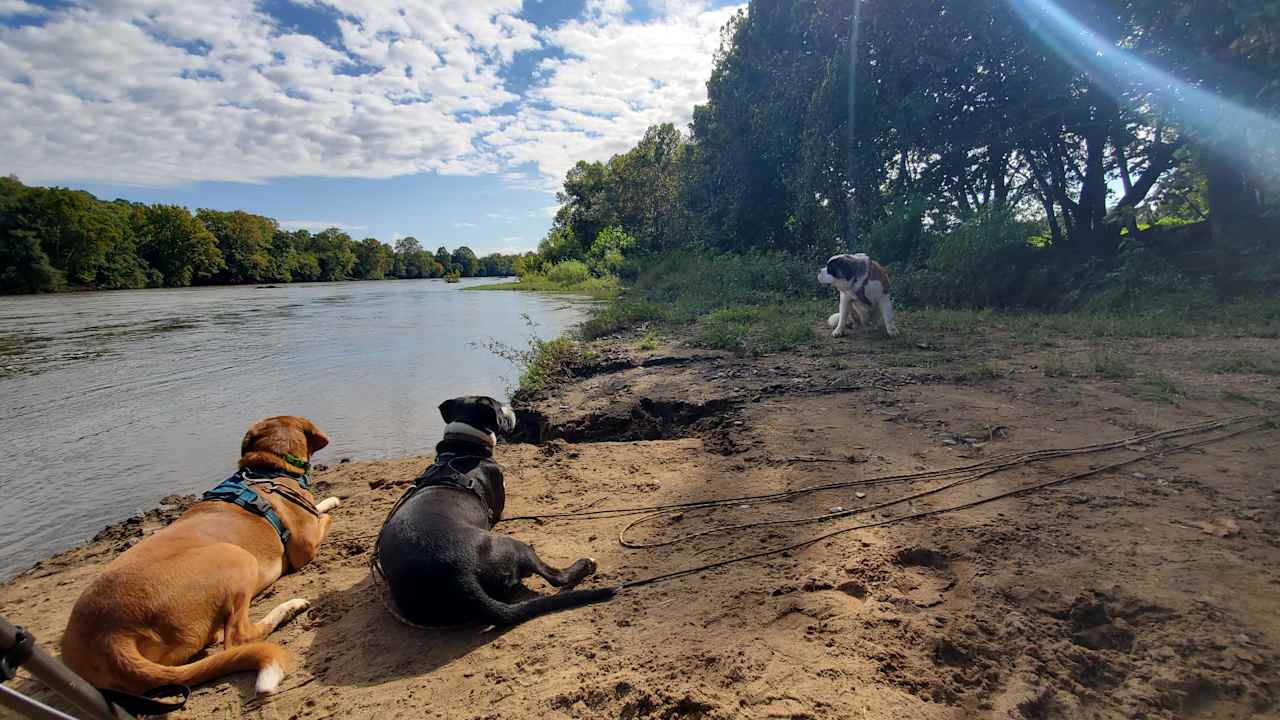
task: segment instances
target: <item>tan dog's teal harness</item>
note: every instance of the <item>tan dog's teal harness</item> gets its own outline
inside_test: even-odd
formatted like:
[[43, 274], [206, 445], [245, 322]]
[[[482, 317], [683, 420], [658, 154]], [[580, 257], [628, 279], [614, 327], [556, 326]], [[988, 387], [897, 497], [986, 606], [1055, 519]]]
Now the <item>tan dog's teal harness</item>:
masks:
[[273, 492], [318, 517], [320, 513], [311, 502], [291, 489], [273, 481], [284, 476], [296, 480], [301, 488], [306, 489], [310, 487], [309, 464], [290, 454], [283, 457], [290, 464], [305, 471], [300, 477], [281, 471], [264, 473], [243, 469], [202, 495], [202, 501], [215, 500], [231, 503], [267, 520], [279, 535], [283, 547], [287, 548], [290, 532], [277, 512], [252, 486], [262, 487], [267, 492]]

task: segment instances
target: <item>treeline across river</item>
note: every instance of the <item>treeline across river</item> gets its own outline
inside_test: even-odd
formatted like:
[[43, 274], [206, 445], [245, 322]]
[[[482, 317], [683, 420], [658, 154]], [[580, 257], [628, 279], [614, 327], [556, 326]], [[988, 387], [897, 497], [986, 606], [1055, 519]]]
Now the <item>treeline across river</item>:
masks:
[[68, 189], [27, 186], [14, 177], [0, 178], [0, 293], [30, 293], [75, 289], [115, 289], [271, 282], [337, 281], [359, 279], [507, 276], [516, 274], [523, 262], [519, 256], [496, 254], [479, 257], [469, 248], [427, 250], [413, 237], [400, 238], [392, 247], [374, 238], [356, 240], [336, 227], [319, 232], [283, 229], [275, 219], [244, 212], [200, 209], [193, 213], [183, 206], [149, 205], [121, 200], [105, 202], [86, 192]]

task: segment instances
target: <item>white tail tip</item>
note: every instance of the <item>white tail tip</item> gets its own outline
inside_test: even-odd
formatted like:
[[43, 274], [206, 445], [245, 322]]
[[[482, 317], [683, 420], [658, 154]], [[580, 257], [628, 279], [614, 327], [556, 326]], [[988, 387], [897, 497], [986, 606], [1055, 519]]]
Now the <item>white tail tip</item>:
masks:
[[285, 675], [283, 667], [277, 663], [273, 662], [263, 668], [259, 672], [256, 683], [256, 694], [263, 695], [274, 693], [278, 688]]

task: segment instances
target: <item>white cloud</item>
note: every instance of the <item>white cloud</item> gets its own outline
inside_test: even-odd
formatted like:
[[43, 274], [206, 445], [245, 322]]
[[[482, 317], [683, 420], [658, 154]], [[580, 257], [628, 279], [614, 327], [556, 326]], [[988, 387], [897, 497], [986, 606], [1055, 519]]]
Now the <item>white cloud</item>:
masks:
[[705, 101], [705, 82], [709, 76], [722, 28], [739, 7], [712, 9], [706, 3], [693, 0], [666, 0], [657, 8], [665, 13], [648, 23], [627, 23], [622, 17], [628, 6], [616, 0], [591, 0], [589, 16], [541, 33], [545, 44], [562, 49], [568, 58], [543, 60], [541, 67], [546, 82], [530, 91], [512, 123], [484, 137], [498, 155], [514, 166], [531, 163], [538, 167], [543, 188], [554, 189], [577, 160], [602, 160], [632, 147], [650, 125], [671, 121], [679, 127], [689, 123], [694, 105]]
[[463, 221], [456, 221], [452, 223], [453, 227], [458, 229], [467, 228], [472, 228], [477, 227], [475, 223]]
[[[542, 31], [519, 17], [522, 0], [440, 0], [430, 3], [377, 0], [293, 0], [299, 4], [337, 10], [339, 38], [331, 44], [283, 29], [252, 0], [189, 3], [178, 0], [98, 0], [47, 11], [22, 0], [0, 0], [0, 15], [45, 14], [42, 23], [0, 27], [0, 112], [7, 130], [0, 134], [1, 169], [37, 183], [80, 181], [164, 185], [194, 181], [264, 182], [276, 177], [309, 176], [382, 178], [421, 172], [499, 176], [508, 186], [552, 190], [577, 159], [599, 160], [629, 147], [655, 122], [687, 123], [694, 103], [702, 101], [720, 28], [734, 9], [710, 10], [702, 0], [650, 0], [659, 17], [647, 23], [627, 23], [625, 0], [591, 0], [583, 17]], [[540, 64], [537, 84], [521, 96], [509, 92], [504, 81], [515, 53], [539, 48], [560, 51]]]
[[0, 0], [0, 17], [14, 16], [19, 15], [42, 16], [48, 13], [46, 9], [22, 0]]
[[340, 222], [326, 221], [302, 220], [284, 220], [279, 222], [280, 227], [290, 230], [307, 230], [313, 232], [319, 232], [327, 229], [334, 228], [346, 232], [356, 231], [365, 229], [365, 225], [353, 225]]
[[498, 253], [507, 255], [514, 254], [521, 254], [536, 249], [536, 243], [529, 242], [526, 238], [518, 236], [510, 236], [508, 237], [503, 237], [496, 241], [496, 245], [486, 250], [483, 254]]

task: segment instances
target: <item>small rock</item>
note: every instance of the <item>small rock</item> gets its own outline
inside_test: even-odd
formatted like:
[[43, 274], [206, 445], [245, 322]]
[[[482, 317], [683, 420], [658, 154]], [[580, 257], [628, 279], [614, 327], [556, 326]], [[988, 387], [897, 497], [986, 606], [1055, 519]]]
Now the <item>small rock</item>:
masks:
[[340, 459], [339, 464], [346, 464], [351, 462], [351, 458], [349, 457], [344, 457]]
[[864, 584], [856, 581], [847, 581], [835, 587], [838, 591], [855, 598], [862, 599], [866, 597], [868, 593], [867, 589]]
[[857, 491], [859, 492], [855, 492], [855, 496], [859, 499], [864, 499], [866, 498], [866, 494], [865, 492]]
[[1135, 479], [1144, 480], [1148, 479], [1148, 476], [1146, 474], [1139, 472], [1135, 472], [1131, 474]]
[[844, 508], [841, 506], [834, 506], [830, 508], [830, 513], [839, 513], [844, 511]]

